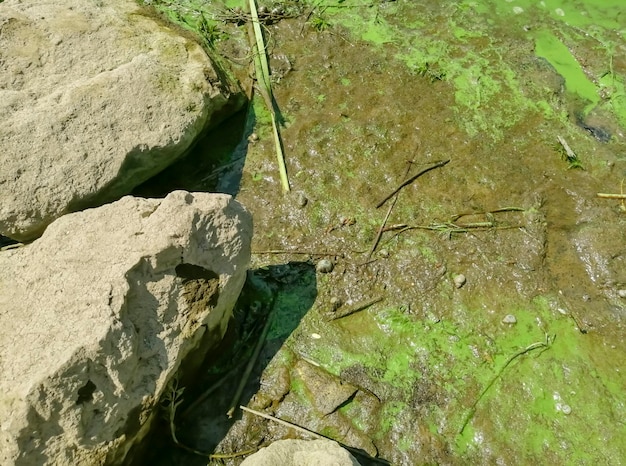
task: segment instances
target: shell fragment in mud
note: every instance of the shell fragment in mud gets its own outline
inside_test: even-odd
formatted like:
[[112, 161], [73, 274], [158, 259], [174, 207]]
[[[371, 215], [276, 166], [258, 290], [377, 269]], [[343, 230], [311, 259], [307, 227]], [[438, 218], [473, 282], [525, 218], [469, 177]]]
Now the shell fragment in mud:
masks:
[[330, 260], [326, 259], [321, 259], [316, 265], [316, 271], [320, 273], [331, 273], [334, 267], [333, 263]]
[[466, 278], [463, 274], [459, 274], [454, 276], [453, 281], [456, 288], [458, 289], [462, 287], [466, 284], [467, 279]]

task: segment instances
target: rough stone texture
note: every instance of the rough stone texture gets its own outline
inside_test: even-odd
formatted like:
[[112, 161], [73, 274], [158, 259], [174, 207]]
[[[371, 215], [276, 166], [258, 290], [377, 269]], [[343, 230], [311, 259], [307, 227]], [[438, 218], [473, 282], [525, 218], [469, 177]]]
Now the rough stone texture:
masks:
[[361, 465], [348, 451], [344, 449], [336, 442], [329, 440], [314, 440], [310, 441], [289, 439], [291, 440], [281, 440], [273, 443], [269, 446], [260, 450], [244, 460], [240, 466], [356, 466]]
[[133, 0], [88, 1], [80, 0], [48, 0], [33, 2], [6, 0], [0, 3], [0, 227], [0, 234], [19, 240], [30, 240], [40, 235], [48, 224], [65, 213], [104, 204], [129, 193], [131, 189], [160, 171], [186, 152], [203, 132], [242, 104], [244, 98], [237, 87], [222, 76], [198, 44], [182, 36], [159, 20], [149, 17], [149, 10]]
[[348, 383], [318, 367], [316, 367], [304, 361], [301, 360], [296, 363], [295, 369], [307, 388], [311, 396], [311, 401], [313, 405], [322, 415], [326, 416], [334, 412], [356, 394], [357, 388], [353, 385]]
[[0, 465], [83, 465], [120, 464], [130, 447], [147, 433], [160, 397], [185, 357], [202, 343], [222, 337], [233, 307], [243, 285], [250, 256], [251, 216], [228, 195], [175, 191], [162, 200], [125, 197], [115, 203], [65, 216], [51, 224], [42, 237], [26, 247], [0, 252], [0, 456]]

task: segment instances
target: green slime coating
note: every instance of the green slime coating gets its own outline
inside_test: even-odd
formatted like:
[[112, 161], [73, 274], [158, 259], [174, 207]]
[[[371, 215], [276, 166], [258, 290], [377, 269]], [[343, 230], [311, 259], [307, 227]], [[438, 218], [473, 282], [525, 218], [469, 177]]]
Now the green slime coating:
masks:
[[566, 89], [591, 103], [587, 105], [583, 114], [585, 114], [594, 107], [600, 100], [596, 86], [588, 79], [577, 61], [570, 53], [566, 46], [562, 44], [557, 37], [547, 31], [543, 31], [537, 36], [535, 52], [538, 57], [542, 57], [549, 61], [559, 74], [564, 77]]

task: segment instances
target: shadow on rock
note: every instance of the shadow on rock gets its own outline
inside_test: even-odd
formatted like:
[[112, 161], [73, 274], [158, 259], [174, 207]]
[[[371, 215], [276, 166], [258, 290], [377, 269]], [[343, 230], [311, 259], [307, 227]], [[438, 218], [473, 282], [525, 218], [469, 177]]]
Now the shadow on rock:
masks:
[[248, 150], [248, 144], [256, 142], [252, 132], [256, 120], [253, 112], [246, 108], [228, 119], [216, 128], [210, 131], [199, 140], [186, 156], [133, 190], [133, 195], [143, 197], [163, 197], [172, 191], [180, 189], [199, 192], [221, 192], [235, 196], [239, 192], [244, 164]]

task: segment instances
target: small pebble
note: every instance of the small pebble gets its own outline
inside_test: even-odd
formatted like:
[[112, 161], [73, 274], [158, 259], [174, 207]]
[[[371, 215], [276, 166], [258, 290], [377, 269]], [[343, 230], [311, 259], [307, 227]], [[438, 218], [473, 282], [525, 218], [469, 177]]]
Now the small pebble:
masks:
[[331, 297], [329, 301], [331, 309], [333, 312], [337, 310], [342, 304], [342, 302], [340, 298], [334, 296], [332, 297]]
[[259, 140], [257, 133], [252, 132], [248, 137], [248, 141], [253, 143]]
[[279, 16], [284, 14], [284, 9], [280, 6], [276, 6], [278, 7], [274, 7], [271, 11], [271, 14], [274, 15]]
[[506, 315], [502, 320], [502, 323], [509, 324], [515, 324], [517, 321], [516, 317], [514, 315], [508, 314], [510, 315]]
[[389, 251], [386, 249], [382, 249], [379, 251], [379, 255], [384, 258], [390, 257], [389, 256]]
[[454, 275], [453, 281], [456, 288], [460, 288], [464, 286], [466, 282], [466, 278], [463, 274], [459, 274], [455, 276]]
[[326, 259], [321, 259], [316, 265], [316, 271], [320, 273], [331, 273], [334, 267], [333, 263], [330, 260]]
[[312, 333], [311, 336], [311, 338], [316, 339], [320, 339], [322, 338], [320, 334], [314, 333]]
[[561, 410], [565, 415], [569, 415], [572, 411], [571, 407], [569, 405], [565, 404], [561, 406]]
[[297, 199], [296, 199], [298, 207], [302, 208], [306, 206], [308, 203], [308, 198], [302, 193], [298, 193], [297, 195]]
[[618, 295], [622, 298], [626, 298], [626, 289], [621, 289], [617, 291]]

